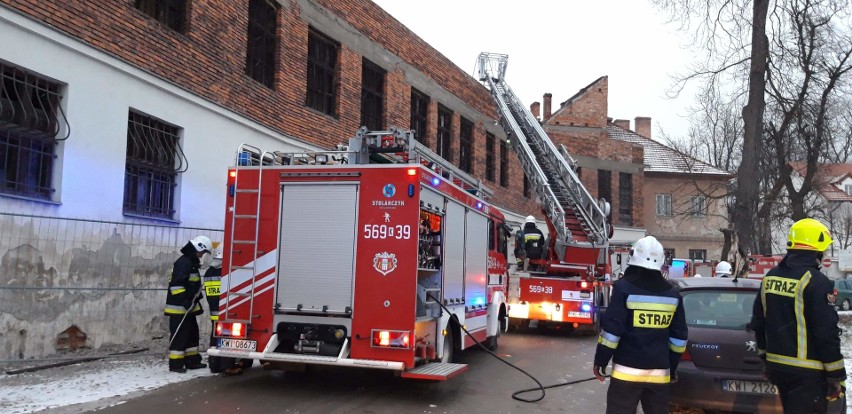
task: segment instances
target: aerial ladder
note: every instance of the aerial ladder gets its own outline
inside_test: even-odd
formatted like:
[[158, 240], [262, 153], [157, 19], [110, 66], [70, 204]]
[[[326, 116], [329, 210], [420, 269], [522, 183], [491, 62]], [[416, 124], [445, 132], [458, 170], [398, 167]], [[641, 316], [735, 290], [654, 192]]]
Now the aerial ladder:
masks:
[[[580, 180], [576, 172], [576, 162], [563, 145], [554, 145], [538, 121], [514, 93], [505, 80], [508, 56], [504, 54], [483, 53], [478, 57], [477, 68], [479, 79], [491, 92], [501, 116], [500, 122], [540, 203], [549, 231], [547, 255], [542, 261], [543, 271], [533, 272], [521, 280], [519, 303], [530, 308], [529, 312], [516, 313], [516, 317], [522, 319], [573, 321], [577, 324], [596, 322], [596, 313], [606, 306], [608, 296], [605, 274], [610, 272], [608, 246], [612, 228], [608, 221], [609, 205], [605, 200], [592, 197]], [[535, 309], [548, 306], [557, 302], [555, 310], [534, 316]], [[576, 286], [555, 286], [556, 280], [580, 280]], [[558, 305], [560, 300], [570, 299], [572, 303]], [[566, 314], [565, 307], [578, 309]], [[540, 295], [549, 293], [554, 296], [548, 298]], [[525, 300], [532, 293], [533, 298]], [[538, 301], [541, 305], [533, 306]]]

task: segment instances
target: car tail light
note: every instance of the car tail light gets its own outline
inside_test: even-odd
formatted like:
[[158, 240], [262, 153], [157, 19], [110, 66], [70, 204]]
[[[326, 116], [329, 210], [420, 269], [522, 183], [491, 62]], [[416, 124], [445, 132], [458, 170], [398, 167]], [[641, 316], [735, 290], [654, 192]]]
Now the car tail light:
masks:
[[221, 337], [232, 337], [245, 338], [247, 330], [245, 325], [242, 323], [217, 322], [215, 330], [216, 336]]
[[681, 356], [681, 360], [686, 361], [691, 361], [693, 360], [691, 355], [688, 349], [684, 351]]
[[372, 330], [371, 332], [372, 344], [371, 342], [372, 347], [410, 349], [410, 331], [380, 330]]

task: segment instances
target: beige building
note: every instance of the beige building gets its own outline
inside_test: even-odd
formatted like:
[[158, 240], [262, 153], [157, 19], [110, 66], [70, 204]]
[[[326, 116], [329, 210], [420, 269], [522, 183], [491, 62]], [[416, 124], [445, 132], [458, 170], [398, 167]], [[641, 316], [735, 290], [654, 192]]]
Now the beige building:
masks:
[[[629, 121], [618, 120], [607, 127], [609, 137], [615, 139], [641, 145], [644, 149], [643, 214], [645, 227], [648, 235], [655, 236], [666, 248], [668, 256], [674, 258], [719, 261], [724, 239], [721, 230], [729, 224], [726, 197], [726, 185], [734, 175], [716, 168], [651, 139], [651, 129], [638, 127], [636, 132], [629, 130]], [[650, 118], [637, 118], [638, 124], [650, 123]]]

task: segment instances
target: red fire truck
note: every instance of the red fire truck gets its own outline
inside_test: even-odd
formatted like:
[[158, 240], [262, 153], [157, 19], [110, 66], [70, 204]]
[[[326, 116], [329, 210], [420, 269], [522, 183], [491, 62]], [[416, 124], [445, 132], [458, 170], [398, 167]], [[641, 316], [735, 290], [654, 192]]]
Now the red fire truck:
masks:
[[608, 223], [609, 205], [604, 199], [597, 200], [589, 194], [576, 173], [576, 163], [563, 145], [557, 147], [549, 138], [537, 120], [511, 90], [504, 79], [508, 55], [481, 53], [478, 60], [478, 70], [481, 80], [492, 93], [501, 115], [501, 123], [541, 205], [547, 224], [549, 238], [545, 257], [529, 259], [538, 269], [534, 271], [510, 273], [509, 294], [509, 317], [513, 325], [528, 325], [531, 320], [564, 324], [576, 328], [583, 325], [597, 328], [599, 319], [608, 304], [610, 284], [610, 265], [609, 242], [613, 229]]
[[502, 214], [487, 201], [491, 190], [415, 141], [413, 133], [392, 128], [388, 131], [370, 132], [363, 128], [339, 151], [292, 153], [264, 152], [244, 144], [240, 147], [234, 167], [229, 172], [220, 317], [215, 329], [219, 347], [209, 349], [207, 354], [226, 360], [257, 359], [267, 368], [298, 369], [313, 364], [392, 370], [407, 378], [445, 380], [466, 370], [466, 365], [452, 363], [454, 353], [475, 345], [473, 338], [495, 349], [498, 336], [508, 325], [505, 291], [508, 229]]

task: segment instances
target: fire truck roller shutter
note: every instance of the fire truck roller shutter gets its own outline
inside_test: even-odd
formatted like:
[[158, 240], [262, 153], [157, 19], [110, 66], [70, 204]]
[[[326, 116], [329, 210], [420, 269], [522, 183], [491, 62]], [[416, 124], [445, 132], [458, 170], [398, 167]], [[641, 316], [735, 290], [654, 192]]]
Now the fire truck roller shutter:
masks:
[[464, 274], [465, 234], [465, 207], [455, 201], [448, 201], [446, 216], [444, 222], [443, 234], [444, 248], [443, 266], [444, 276], [444, 297], [448, 305], [461, 305], [464, 301]]
[[277, 302], [282, 304], [283, 310], [313, 313], [328, 313], [346, 314], [352, 305], [357, 208], [357, 184], [351, 183], [298, 183], [282, 184], [282, 206], [279, 275], [279, 287], [277, 291]]
[[467, 211], [466, 235], [467, 241], [465, 249], [465, 302], [467, 306], [476, 309], [487, 307], [486, 289], [487, 276], [487, 247], [488, 221], [486, 217], [473, 211]]

